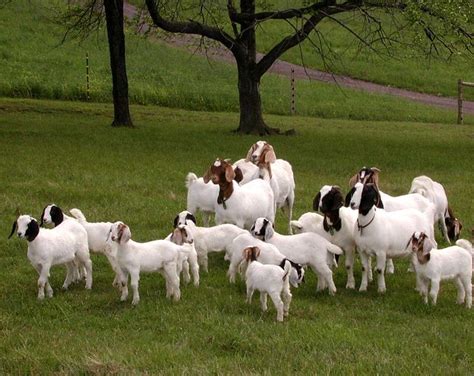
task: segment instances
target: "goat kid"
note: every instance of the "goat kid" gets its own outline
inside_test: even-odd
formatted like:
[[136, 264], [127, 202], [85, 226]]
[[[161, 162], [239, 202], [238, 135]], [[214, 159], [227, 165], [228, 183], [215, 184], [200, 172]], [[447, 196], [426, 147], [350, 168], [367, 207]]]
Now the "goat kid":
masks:
[[441, 280], [455, 280], [458, 292], [457, 297], [457, 303], [462, 305], [465, 301], [467, 309], [472, 307], [472, 265], [473, 255], [472, 244], [463, 239], [457, 241], [455, 246], [451, 246], [443, 249], [435, 249], [435, 245], [425, 233], [421, 232], [414, 232], [408, 244], [415, 255], [415, 269], [420, 285], [420, 292], [426, 304], [428, 303], [428, 292], [430, 282], [431, 284], [429, 295], [434, 306], [437, 302], [437, 298]]
[[267, 311], [267, 295], [269, 295], [273, 302], [277, 311], [277, 321], [282, 322], [285, 316], [288, 316], [292, 295], [290, 291], [289, 280], [289, 274], [291, 266], [290, 261], [285, 261], [284, 266], [280, 267], [275, 265], [263, 264], [257, 261], [261, 250], [257, 247], [248, 247], [243, 250], [244, 257], [248, 265], [246, 272], [246, 286], [247, 294], [246, 303], [251, 304], [252, 297], [255, 290], [260, 292], [261, 311]]

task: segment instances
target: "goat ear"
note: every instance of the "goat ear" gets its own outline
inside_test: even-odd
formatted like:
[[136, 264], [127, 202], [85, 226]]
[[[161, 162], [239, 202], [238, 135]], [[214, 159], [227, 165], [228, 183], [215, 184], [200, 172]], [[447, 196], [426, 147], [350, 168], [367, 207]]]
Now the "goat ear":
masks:
[[356, 173], [355, 175], [350, 178], [349, 183], [349, 185], [352, 189], [358, 181], [359, 179], [359, 173]]
[[253, 247], [254, 252], [254, 256], [256, 260], [259, 257], [260, 253], [260, 249], [257, 247]]
[[274, 163], [276, 160], [276, 155], [275, 155], [273, 147], [269, 144], [266, 144], [265, 149], [264, 162], [267, 163]]
[[315, 197], [313, 201], [313, 210], [317, 212], [318, 211], [319, 211], [320, 202], [321, 198], [321, 192], [318, 192], [318, 193]]
[[131, 232], [128, 226], [124, 224], [120, 226], [120, 229], [118, 233], [118, 239], [120, 244], [121, 244], [125, 243], [131, 239]]
[[176, 228], [178, 225], [179, 215], [178, 215], [174, 218], [173, 227], [174, 228]]
[[12, 229], [10, 235], [9, 234], [8, 239], [10, 239], [14, 233], [17, 228], [17, 223], [16, 219], [13, 223]]
[[429, 254], [432, 249], [434, 248], [434, 244], [431, 239], [426, 236], [424, 240], [423, 247], [423, 255], [425, 255]]
[[344, 203], [345, 207], [349, 207], [350, 203], [351, 200], [355, 192], [355, 187], [352, 187], [352, 188], [348, 193], [345, 198], [345, 202]]
[[197, 222], [195, 216], [191, 213], [188, 213], [186, 217], [186, 220], [191, 220], [191, 221], [195, 223], [193, 224], [197, 224]]
[[405, 248], [406, 250], [412, 243], [412, 242], [414, 239], [416, 232], [414, 232], [408, 241]]
[[274, 234], [274, 230], [272, 225], [270, 225], [270, 221], [266, 220], [267, 222], [267, 224], [265, 230], [265, 238], [264, 236], [265, 241], [266, 241], [271, 238]]
[[176, 228], [175, 228], [171, 237], [171, 241], [174, 243], [178, 245], [182, 245], [184, 241], [182, 233], [180, 229]]
[[240, 183], [243, 179], [243, 175], [242, 170], [238, 167], [236, 167], [234, 171], [235, 175], [235, 176], [234, 180], [238, 183]]
[[376, 167], [372, 167], [370, 170], [372, 171], [372, 180], [373, 184], [377, 187], [377, 191], [379, 188], [379, 173], [381, 170]]
[[44, 216], [46, 208], [47, 207], [44, 207], [40, 217], [40, 222], [39, 226], [42, 227], [43, 227], [44, 222], [43, 221]]
[[231, 165], [229, 163], [225, 168], [225, 175], [226, 181], [230, 183], [234, 180], [235, 176], [235, 173]]
[[211, 169], [209, 168], [203, 176], [203, 180], [206, 184], [210, 181], [211, 177]]
[[248, 163], [249, 162], [251, 161], [251, 157], [257, 146], [256, 143], [252, 145], [248, 151], [247, 155], [245, 159]]

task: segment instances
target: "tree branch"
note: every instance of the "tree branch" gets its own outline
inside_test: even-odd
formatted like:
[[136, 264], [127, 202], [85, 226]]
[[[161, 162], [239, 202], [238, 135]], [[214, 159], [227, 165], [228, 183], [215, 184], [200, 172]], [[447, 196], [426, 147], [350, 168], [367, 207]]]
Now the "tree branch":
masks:
[[156, 0], [146, 0], [146, 4], [149, 12], [154, 24], [167, 32], [200, 35], [212, 39], [221, 43], [235, 55], [242, 53], [241, 48], [238, 44], [235, 39], [230, 36], [230, 35], [220, 28], [203, 24], [194, 20], [182, 21], [171, 21], [162, 17], [156, 5]]
[[320, 10], [315, 14], [311, 16], [297, 32], [292, 35], [285, 38], [271, 49], [256, 65], [255, 73], [257, 77], [261, 77], [271, 66], [278, 58], [288, 50], [305, 40], [318, 23], [326, 17], [335, 14], [352, 10], [357, 9], [359, 5], [347, 2], [347, 3], [334, 6], [326, 6], [326, 8]]

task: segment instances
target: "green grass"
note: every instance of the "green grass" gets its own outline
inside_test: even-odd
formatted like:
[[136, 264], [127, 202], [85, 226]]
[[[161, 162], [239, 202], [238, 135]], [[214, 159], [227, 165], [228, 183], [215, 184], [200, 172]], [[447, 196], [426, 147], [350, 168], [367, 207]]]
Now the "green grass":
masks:
[[[69, 41], [62, 45], [58, 45], [65, 31], [60, 26], [52, 23], [54, 5], [62, 9], [62, 3], [55, 0], [39, 1], [18, 0], [7, 5], [0, 13], [0, 96], [78, 100], [86, 99], [85, 76], [85, 53], [89, 52], [91, 71], [91, 100], [98, 102], [111, 102], [111, 84], [108, 51], [104, 29], [80, 44], [75, 41]], [[194, 56], [182, 50], [170, 48], [163, 44], [144, 39], [129, 33], [127, 37], [127, 62], [131, 102], [141, 104], [156, 104], [169, 107], [196, 110], [234, 112], [239, 110], [235, 69], [227, 64], [211, 62], [202, 57]], [[373, 95], [318, 82], [297, 81], [297, 110], [300, 115], [317, 117], [374, 120], [395, 120], [454, 123], [456, 119], [456, 113], [415, 103], [390, 96]], [[288, 79], [267, 74], [262, 83], [262, 92], [264, 112], [274, 114], [288, 114], [290, 110], [290, 83]], [[466, 123], [474, 124], [474, 117], [466, 117]]]
[[[118, 293], [111, 286], [113, 275], [104, 258], [94, 255], [94, 287], [90, 292], [77, 285], [66, 292], [60, 291], [64, 269], [53, 268], [51, 279], [56, 296], [41, 302], [36, 301], [36, 276], [26, 257], [27, 243], [16, 238], [5, 240], [18, 211], [39, 216], [44, 205], [54, 202], [65, 209], [79, 207], [91, 221], [122, 220], [130, 225], [134, 239], [144, 241], [163, 237], [170, 232], [174, 215], [185, 207], [184, 178], [189, 170], [202, 174], [217, 156], [239, 159], [257, 138], [232, 134], [237, 114], [194, 112], [147, 106], [132, 106], [137, 129], [111, 129], [111, 105], [8, 99], [0, 99], [0, 178], [0, 226], [4, 235], [0, 242], [0, 374], [91, 373], [95, 374], [124, 373], [315, 374], [471, 374], [474, 367], [473, 311], [455, 305], [455, 286], [443, 282], [437, 307], [425, 306], [414, 290], [414, 275], [406, 272], [407, 261], [396, 261], [396, 274], [387, 277], [388, 292], [381, 297], [372, 283], [367, 294], [344, 290], [345, 274], [342, 266], [335, 272], [336, 296], [315, 292], [315, 277], [308, 271], [306, 284], [294, 291], [289, 320], [277, 325], [273, 306], [266, 315], [261, 313], [256, 298], [250, 307], [244, 303], [244, 284], [230, 285], [225, 278], [226, 264], [219, 253], [210, 258], [210, 274], [202, 274], [201, 287], [183, 286], [181, 302], [172, 303], [165, 299], [163, 278], [158, 275], [143, 275], [140, 283], [141, 303], [134, 309], [129, 302], [120, 304]], [[406, 193], [414, 176], [425, 174], [444, 184], [453, 208], [464, 224], [466, 237], [474, 225], [472, 152], [474, 141], [473, 127], [393, 122], [367, 122], [267, 116], [272, 123], [283, 128], [297, 127], [297, 136], [270, 138], [277, 155], [292, 162], [296, 181], [295, 218], [311, 209], [313, 197], [323, 184], [338, 184], [346, 190], [349, 177], [364, 164], [382, 168], [380, 183], [384, 191], [394, 194]], [[277, 230], [283, 232], [285, 227], [283, 215], [277, 216]], [[360, 266], [356, 264], [356, 281], [360, 283]]]

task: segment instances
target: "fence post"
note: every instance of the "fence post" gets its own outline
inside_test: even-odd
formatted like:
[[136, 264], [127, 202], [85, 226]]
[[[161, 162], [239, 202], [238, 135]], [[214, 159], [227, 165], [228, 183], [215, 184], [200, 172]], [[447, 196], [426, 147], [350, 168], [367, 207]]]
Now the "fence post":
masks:
[[463, 124], [463, 83], [461, 79], [459, 79], [458, 82], [458, 115], [457, 124]]
[[90, 99], [90, 91], [89, 74], [89, 56], [87, 51], [86, 53], [86, 100], [89, 101]]
[[295, 115], [296, 114], [295, 101], [295, 83], [294, 70], [292, 67], [291, 72], [291, 115]]

